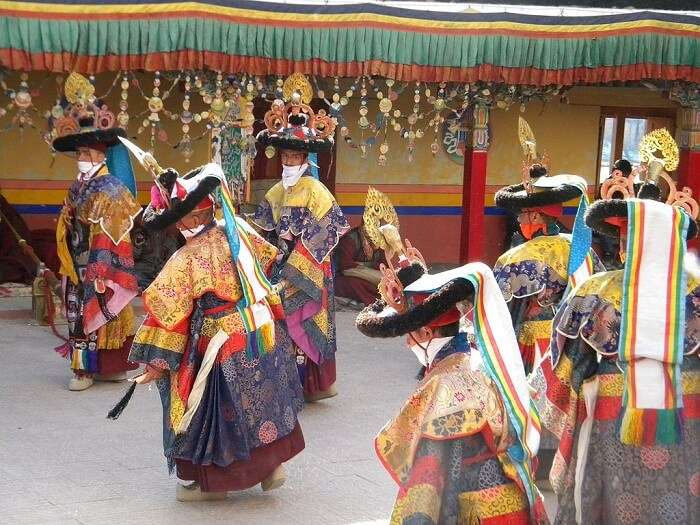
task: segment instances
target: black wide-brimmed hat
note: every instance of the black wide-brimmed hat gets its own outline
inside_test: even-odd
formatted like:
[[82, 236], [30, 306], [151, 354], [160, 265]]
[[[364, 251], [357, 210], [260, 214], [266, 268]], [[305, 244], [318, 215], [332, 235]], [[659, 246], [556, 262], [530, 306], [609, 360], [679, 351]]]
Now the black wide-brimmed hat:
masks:
[[[613, 218], [624, 219], [628, 219], [628, 211], [627, 200], [623, 199], [602, 199], [595, 202], [588, 207], [586, 212], [585, 219], [586, 224], [594, 230], [604, 235], [614, 238], [619, 238], [620, 234], [620, 228], [607, 220]], [[660, 192], [657, 186], [652, 183], [646, 183], [641, 186], [636, 198], [655, 200], [659, 200]], [[687, 236], [688, 240], [694, 238], [697, 234], [698, 230], [697, 223], [691, 219], [688, 229]]]
[[524, 183], [507, 186], [498, 191], [495, 196], [495, 206], [518, 213], [525, 209], [538, 208], [554, 205], [561, 204], [581, 196], [581, 190], [576, 186], [567, 182], [570, 175], [547, 176], [543, 167], [539, 172], [536, 165], [530, 172], [532, 191], [527, 191]]
[[208, 164], [194, 169], [190, 171], [182, 177], [179, 177], [177, 172], [171, 168], [167, 170], [159, 176], [159, 181], [163, 188], [172, 196], [170, 200], [170, 207], [163, 210], [159, 213], [149, 214], [148, 218], [144, 220], [144, 228], [151, 230], [162, 230], [176, 223], [199, 207], [204, 208], [212, 206], [214, 202], [208, 196], [217, 189], [221, 183], [220, 167], [216, 164]]
[[334, 146], [333, 137], [319, 138], [313, 130], [303, 125], [292, 125], [292, 126], [279, 129], [278, 131], [262, 130], [256, 137], [259, 144], [265, 147], [270, 146], [280, 149], [300, 151], [314, 153], [329, 151]]
[[91, 147], [97, 145], [102, 145], [109, 147], [120, 144], [119, 137], [126, 137], [126, 133], [124, 129], [117, 127], [100, 128], [95, 126], [95, 120], [94, 116], [85, 116], [78, 120], [80, 131], [59, 137], [54, 140], [52, 144], [53, 148], [58, 152], [73, 152], [82, 147]]
[[[405, 311], [400, 313], [386, 304], [383, 300], [379, 300], [362, 311], [356, 319], [356, 325], [360, 332], [369, 337], [378, 338], [387, 338], [396, 337], [416, 331], [423, 327], [436, 327], [450, 325], [459, 321], [461, 314], [456, 305], [460, 302], [473, 299], [474, 288], [470, 281], [463, 277], [458, 277], [454, 270], [432, 275], [426, 274], [423, 268], [422, 275], [406, 286], [404, 291], [410, 303]], [[412, 279], [420, 273], [415, 268], [411, 274]]]

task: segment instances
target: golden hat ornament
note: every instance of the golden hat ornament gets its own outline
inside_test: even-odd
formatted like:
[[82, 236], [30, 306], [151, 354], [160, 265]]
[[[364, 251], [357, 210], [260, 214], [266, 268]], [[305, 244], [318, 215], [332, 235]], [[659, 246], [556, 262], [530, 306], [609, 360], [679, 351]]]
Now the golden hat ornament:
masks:
[[375, 249], [387, 250], [387, 242], [384, 236], [380, 230], [383, 225], [390, 224], [399, 229], [399, 219], [394, 207], [389, 198], [382, 192], [370, 186], [367, 192], [363, 217], [363, 230]]

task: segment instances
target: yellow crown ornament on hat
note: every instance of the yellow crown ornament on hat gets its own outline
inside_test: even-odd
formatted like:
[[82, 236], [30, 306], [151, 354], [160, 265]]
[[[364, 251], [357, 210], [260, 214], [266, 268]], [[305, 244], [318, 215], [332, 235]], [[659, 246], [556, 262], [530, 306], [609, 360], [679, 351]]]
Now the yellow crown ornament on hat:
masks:
[[550, 158], [546, 152], [538, 157], [537, 152], [537, 142], [533, 130], [527, 121], [521, 116], [519, 116], [518, 125], [518, 136], [524, 157], [522, 165], [522, 178], [524, 189], [530, 194], [533, 190], [530, 174], [530, 170], [533, 165], [539, 164], [549, 171]]
[[383, 193], [370, 186], [367, 192], [363, 217], [363, 227], [365, 234], [375, 249], [387, 250], [387, 242], [380, 229], [383, 225], [390, 224], [394, 225], [398, 230], [399, 226], [399, 219], [393, 205], [388, 197]]

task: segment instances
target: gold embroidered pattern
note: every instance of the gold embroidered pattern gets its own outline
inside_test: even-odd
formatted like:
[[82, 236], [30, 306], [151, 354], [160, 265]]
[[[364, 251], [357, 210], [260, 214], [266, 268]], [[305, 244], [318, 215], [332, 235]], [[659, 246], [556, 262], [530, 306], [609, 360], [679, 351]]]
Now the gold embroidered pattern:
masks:
[[142, 325], [138, 331], [134, 339], [134, 344], [152, 345], [172, 352], [182, 354], [184, 351], [188, 339], [187, 335], [170, 331], [160, 327]]
[[543, 321], [526, 321], [521, 324], [518, 336], [518, 342], [522, 344], [533, 345], [539, 340], [544, 339], [548, 339], [551, 337], [552, 329], [552, 320], [545, 320]]
[[528, 509], [529, 505], [525, 494], [519, 489], [515, 483], [502, 484], [478, 491], [464, 492], [459, 495], [460, 523], [475, 524], [481, 523], [479, 519], [503, 516]]
[[435, 486], [428, 484], [419, 484], [409, 488], [403, 497], [398, 498], [394, 506], [390, 522], [391, 525], [402, 525], [405, 520], [415, 515], [426, 515], [430, 517], [432, 523], [437, 523], [440, 515], [441, 498], [437, 491]]
[[545, 265], [552, 269], [562, 280], [566, 281], [568, 277], [567, 269], [570, 247], [570, 242], [565, 236], [559, 235], [552, 236], [540, 236], [526, 242], [507, 251], [499, 257], [496, 266], [500, 266], [515, 265], [522, 262], [529, 261]]
[[463, 353], [455, 353], [439, 362], [431, 372], [427, 380], [420, 384], [398, 413], [380, 432], [376, 438], [376, 448], [385, 466], [404, 483], [411, 469], [414, 456], [421, 438], [443, 439], [449, 437], [457, 437], [479, 433], [487, 424], [496, 437], [501, 436], [504, 429], [503, 409], [499, 396], [492, 382], [479, 370], [471, 370], [469, 356]]
[[265, 196], [271, 207], [274, 221], [278, 223], [280, 219], [282, 209], [287, 207], [308, 208], [314, 218], [318, 220], [322, 219], [332, 207], [335, 202], [334, 197], [324, 185], [312, 177], [302, 177], [293, 187], [288, 190], [285, 189], [281, 181], [277, 183], [269, 190]]
[[178, 393], [178, 372], [171, 372], [170, 391], [170, 416], [171, 428], [176, 429], [179, 425], [181, 420], [184, 415], [185, 407]]
[[218, 228], [214, 228], [196, 237], [174, 254], [153, 282], [143, 293], [144, 306], [157, 322], [166, 328], [171, 329], [190, 314], [195, 300], [207, 292], [215, 293], [217, 297], [227, 301], [236, 302], [242, 297], [242, 293], [237, 273], [233, 265], [227, 239], [224, 232]]
[[70, 213], [68, 207], [64, 205], [59, 216], [56, 230], [57, 252], [60, 262], [60, 266], [59, 273], [70, 279], [73, 284], [77, 285], [79, 281], [74, 265], [73, 261], [68, 248], [69, 237], [68, 228]]
[[585, 297], [591, 295], [596, 295], [604, 301], [609, 303], [619, 312], [621, 309], [622, 296], [621, 298], [622, 283], [624, 270], [614, 270], [593, 275], [580, 286], [574, 295], [581, 297]]
[[130, 304], [121, 310], [117, 317], [103, 325], [97, 330], [97, 345], [100, 350], [108, 350], [121, 349], [126, 339], [135, 334], [135, 322], [134, 311]]
[[308, 279], [314, 283], [314, 285], [320, 289], [324, 289], [324, 273], [317, 263], [313, 262], [295, 250], [289, 256], [287, 260], [288, 264], [296, 269]]
[[328, 313], [326, 310], [322, 310], [312, 318], [314, 322], [322, 333], [328, 338], [330, 334], [330, 322]]
[[[624, 270], [615, 270], [613, 271], [603, 272], [593, 275], [578, 288], [575, 295], [579, 297], [585, 297], [591, 295], [596, 295], [604, 301], [610, 303], [619, 313], [621, 309], [622, 298], [621, 294], [624, 275]], [[700, 279], [688, 274], [687, 277], [687, 293], [689, 294], [695, 290], [700, 284]]]
[[126, 239], [134, 224], [134, 219], [141, 211], [141, 207], [125, 187], [117, 200], [103, 192], [97, 192], [82, 206], [77, 211], [77, 218], [85, 223], [99, 224], [106, 235], [116, 244]]
[[211, 338], [220, 330], [222, 330], [230, 335], [235, 334], [242, 334], [246, 333], [242, 319], [238, 311], [219, 318], [205, 317], [202, 328], [202, 335]]

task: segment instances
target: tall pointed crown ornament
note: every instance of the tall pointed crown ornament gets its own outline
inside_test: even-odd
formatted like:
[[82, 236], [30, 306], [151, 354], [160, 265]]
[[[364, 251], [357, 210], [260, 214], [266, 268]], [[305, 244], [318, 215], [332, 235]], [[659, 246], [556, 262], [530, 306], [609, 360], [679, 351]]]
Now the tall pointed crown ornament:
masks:
[[529, 124], [523, 117], [519, 116], [518, 125], [518, 136], [524, 157], [522, 165], [522, 181], [524, 189], [530, 194], [533, 190], [533, 178], [532, 174], [535, 167], [542, 167], [545, 174], [549, 171], [550, 160], [548, 155], [545, 151], [541, 156], [537, 156], [537, 142], [533, 131]]
[[336, 126], [336, 121], [323, 110], [316, 112], [309, 105], [313, 95], [313, 91], [307, 78], [299, 73], [295, 73], [286, 80], [283, 86], [283, 95], [285, 100], [277, 99], [273, 101], [271, 107], [264, 116], [265, 129], [260, 132], [257, 137], [258, 142], [266, 147], [265, 151], [268, 158], [274, 157], [275, 148], [305, 151], [310, 152], [319, 152], [331, 149], [334, 143], [333, 136]]
[[700, 211], [699, 205], [693, 197], [691, 188], [685, 187], [678, 191], [676, 183], [669, 174], [677, 168], [679, 163], [679, 149], [677, 144], [666, 128], [660, 128], [647, 133], [642, 139], [639, 146], [641, 165], [626, 177], [618, 170], [614, 171], [611, 177], [601, 185], [601, 197], [605, 199], [620, 198], [627, 199], [635, 196], [634, 182], [635, 176], [645, 183], [652, 183], [661, 190], [660, 182], [663, 180], [668, 189], [664, 202], [671, 205], [680, 207], [688, 213], [692, 219], [696, 220]]
[[372, 187], [368, 187], [363, 216], [363, 228], [365, 234], [375, 249], [386, 250], [388, 246], [385, 238], [381, 233], [380, 229], [383, 225], [390, 224], [399, 229], [399, 219], [392, 203], [386, 195]]

